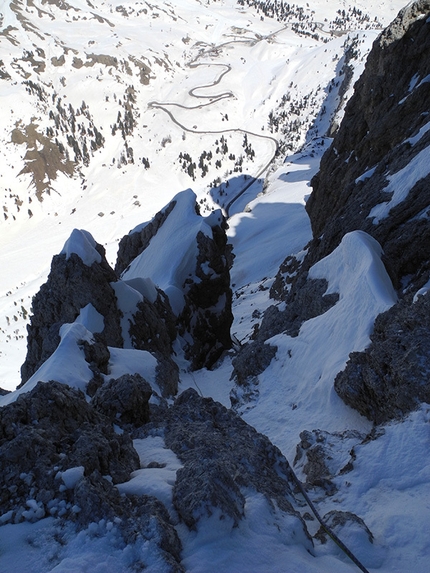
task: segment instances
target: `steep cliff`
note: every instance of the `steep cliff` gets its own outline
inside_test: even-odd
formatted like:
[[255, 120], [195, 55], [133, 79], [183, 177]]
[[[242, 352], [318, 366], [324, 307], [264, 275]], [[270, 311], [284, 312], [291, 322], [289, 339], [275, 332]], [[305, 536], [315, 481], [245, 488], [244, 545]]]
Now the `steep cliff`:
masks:
[[[284, 307], [274, 306], [267, 310], [252, 343], [245, 345], [235, 362], [235, 377], [240, 386], [250, 382], [267, 367], [276, 352], [265, 341], [282, 332], [295, 337], [310, 318], [325, 314], [333, 304], [342, 303], [342, 293], [323, 281], [317, 281], [313, 270], [316, 265], [345, 250], [345, 239], [357, 232], [372, 236], [382, 248], [381, 258], [397, 294], [388, 296], [384, 314], [378, 319], [368, 348], [352, 353], [346, 369], [336, 379], [335, 389], [346, 403], [377, 423], [403, 415], [428, 398], [426, 377], [430, 367], [430, 356], [424, 341], [429, 333], [427, 321], [423, 319], [430, 276], [430, 190], [430, 1], [418, 0], [404, 8], [390, 26], [375, 40], [364, 70], [347, 105], [344, 118], [329, 148], [322, 157], [319, 173], [311, 180], [312, 192], [306, 204], [312, 227], [313, 237], [301, 259], [290, 255], [281, 266], [271, 289], [271, 298], [285, 303]], [[351, 252], [338, 274], [352, 272], [360, 263], [353, 258], [364, 254]], [[345, 335], [349, 335], [351, 325], [344, 323]], [[365, 272], [373, 272], [370, 267]]]
[[429, 189], [430, 179], [428, 165], [430, 139], [428, 114], [430, 98], [430, 1], [420, 0], [407, 6], [375, 42], [367, 60], [365, 71], [356, 84], [354, 94], [347, 105], [344, 118], [331, 146], [322, 159], [319, 173], [312, 181], [313, 190], [306, 207], [311, 221], [314, 239], [309, 255], [310, 260], [314, 261], [326, 255], [336, 247], [346, 233], [358, 229], [364, 230], [378, 240], [385, 253], [385, 263], [396, 288], [400, 288], [404, 277], [414, 275], [412, 282], [418, 281], [421, 272], [428, 268], [430, 249]]

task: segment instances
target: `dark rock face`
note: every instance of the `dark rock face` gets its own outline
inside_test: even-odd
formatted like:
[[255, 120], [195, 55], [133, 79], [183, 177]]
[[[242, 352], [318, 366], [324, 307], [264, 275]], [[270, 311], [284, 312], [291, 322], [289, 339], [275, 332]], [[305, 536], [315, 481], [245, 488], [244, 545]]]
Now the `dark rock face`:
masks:
[[112, 379], [99, 388], [92, 399], [92, 403], [95, 409], [114, 421], [139, 426], [149, 421], [149, 406], [148, 402], [152, 394], [151, 385], [138, 374], [134, 375], [124, 375], [117, 379]]
[[[25, 508], [26, 499], [34, 498], [43, 503], [43, 491], [49, 492], [50, 499], [59, 495], [62, 500], [59, 488], [62, 482], [55, 477], [57, 473], [81, 465], [85, 476], [97, 471], [104, 475], [110, 475], [114, 483], [122, 482], [128, 479], [131, 471], [139, 468], [139, 460], [130, 438], [126, 435], [116, 435], [108, 419], [97, 412], [87, 403], [83, 394], [63, 384], [52, 381], [48, 383], [40, 383], [30, 392], [23, 394], [13, 403], [0, 409], [0, 454], [1, 480], [5, 487], [2, 490], [1, 504], [3, 513], [22, 504]], [[25, 481], [19, 476], [24, 473], [29, 475]]]
[[312, 181], [313, 191], [306, 206], [310, 217], [315, 240], [310, 253], [313, 262], [332, 252], [347, 232], [358, 229], [364, 230], [378, 240], [385, 253], [385, 262], [394, 284], [398, 289], [402, 277], [416, 272], [430, 257], [430, 218], [420, 216], [430, 209], [429, 176], [417, 181], [405, 199], [390, 211], [389, 216], [375, 224], [370, 213], [375, 205], [391, 199], [392, 194], [384, 191], [391, 176], [407, 166], [424, 149], [430, 145], [430, 132], [425, 134], [415, 142], [408, 141], [427, 123], [430, 98], [430, 84], [422, 80], [430, 74], [430, 25], [427, 17], [430, 11], [430, 1], [420, 0], [406, 7], [374, 43], [363, 74], [356, 84], [354, 94], [347, 105], [344, 118], [331, 146], [322, 159], [320, 171]]
[[195, 278], [186, 281], [184, 286], [185, 300], [185, 308], [178, 318], [179, 330], [188, 341], [188, 334], [191, 335], [191, 342], [187, 342], [186, 349], [186, 357], [191, 361], [193, 369], [205, 367], [211, 368], [223, 351], [231, 347], [230, 329], [233, 319], [231, 308], [232, 298], [232, 292], [230, 286], [230, 269], [233, 261], [231, 246], [227, 244], [227, 225], [224, 218], [220, 225], [213, 225], [211, 238], [199, 231], [197, 238], [198, 253], [195, 270]]
[[158, 360], [156, 380], [164, 397], [172, 396], [177, 393], [179, 380], [179, 368], [172, 358], [173, 352], [172, 345], [177, 336], [176, 318], [172, 311], [168, 298], [159, 288], [157, 297], [154, 303], [145, 298], [137, 305], [137, 309], [130, 324], [129, 331], [134, 349], [150, 351]]
[[120, 316], [117, 309], [115, 292], [109, 282], [116, 281], [116, 276], [106, 261], [103, 247], [98, 244], [97, 248], [102, 258], [102, 263], [95, 262], [90, 266], [86, 265], [79, 256], [73, 253], [67, 259], [65, 254], [53, 256], [50, 273], [47, 281], [33, 299], [31, 323], [28, 327], [28, 346], [26, 359], [21, 369], [22, 380], [24, 384], [56, 349], [60, 341], [59, 330], [63, 324], [74, 322], [83, 307], [91, 303], [94, 307], [104, 318], [104, 328], [99, 339], [106, 345], [121, 347], [123, 343], [120, 324]]
[[[193, 529], [201, 517], [210, 515], [215, 507], [224, 516], [229, 516], [236, 525], [245, 513], [245, 500], [242, 488], [253, 488], [275, 502], [281, 510], [302, 520], [290, 503], [295, 499], [289, 480], [290, 470], [288, 463], [281, 453], [269, 440], [243, 421], [238, 415], [209, 398], [201, 398], [194, 390], [190, 389], [181, 394], [170, 411], [165, 432], [166, 445], [175, 452], [185, 466], [177, 472], [177, 478], [174, 488], [174, 504], [182, 520]], [[302, 521], [304, 532], [306, 527]]]
[[345, 370], [337, 375], [335, 382], [335, 390], [345, 402], [376, 423], [383, 423], [412, 411], [420, 402], [430, 402], [430, 294], [417, 297], [416, 302], [401, 301], [377, 317], [371, 339], [371, 344], [364, 352], [351, 354]]
[[234, 365], [233, 375], [238, 385], [244, 386], [255, 380], [255, 378], [267, 368], [275, 355], [277, 350], [276, 346], [265, 344], [264, 341], [256, 341], [243, 346], [238, 354], [233, 360], [233, 367]]
[[170, 356], [172, 352], [172, 344], [177, 335], [176, 328], [176, 318], [173, 313], [168, 299], [164, 293], [158, 289], [158, 293], [157, 298], [154, 303], [145, 298], [137, 306], [137, 310], [130, 325], [129, 332], [132, 339], [133, 347], [142, 350], [146, 350], [162, 356]]
[[[181, 544], [167, 511], [161, 502], [150, 496], [122, 496], [114, 485], [128, 480], [131, 472], [140, 468], [139, 459], [128, 433], [116, 434], [111, 421], [85, 400], [83, 393], [51, 380], [47, 383], [39, 383], [34, 390], [22, 395], [13, 403], [0, 409], [0, 515], [12, 511], [11, 521], [17, 523], [23, 520], [36, 521], [50, 515], [75, 522], [78, 528], [85, 528], [90, 524], [104, 519], [116, 524], [126, 544], [150, 539], [166, 569], [172, 573], [184, 573], [180, 561]], [[131, 385], [141, 398], [144, 391], [150, 392], [144, 380], [123, 380], [108, 382], [105, 394], [99, 392], [94, 398], [97, 408], [107, 411], [109, 415], [122, 407], [121, 419], [114, 418], [117, 423], [128, 422], [135, 423], [141, 415], [137, 403], [133, 403], [134, 413], [130, 411], [121, 389], [127, 394]], [[120, 387], [116, 398], [107, 395], [115, 384]]]
[[339, 296], [337, 293], [325, 294], [328, 287], [327, 281], [323, 279], [309, 279], [306, 275], [302, 275], [300, 285], [297, 284], [295, 290], [285, 297], [287, 304], [284, 311], [279, 311], [277, 307], [269, 307], [265, 314], [258, 333], [258, 337], [267, 339], [281, 332], [284, 332], [293, 337], [298, 335], [301, 325], [306, 321], [325, 313], [338, 302]]

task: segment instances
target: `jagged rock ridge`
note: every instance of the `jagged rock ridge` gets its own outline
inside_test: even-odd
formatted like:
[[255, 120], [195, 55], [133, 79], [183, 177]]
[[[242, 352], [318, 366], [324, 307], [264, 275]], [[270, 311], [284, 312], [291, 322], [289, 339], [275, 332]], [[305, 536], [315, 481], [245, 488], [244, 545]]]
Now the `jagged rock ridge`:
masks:
[[[233, 257], [226, 235], [227, 222], [219, 209], [203, 219], [200, 215], [194, 192], [188, 190], [178, 195], [148, 223], [134, 230], [120, 242], [116, 270], [124, 281], [134, 280], [139, 275], [150, 276], [169, 296], [176, 319], [177, 330], [184, 341], [186, 358], [190, 361], [192, 368], [211, 367], [224, 351], [231, 347], [230, 327], [233, 319], [231, 308], [232, 294], [230, 284], [230, 273]], [[160, 255], [161, 249], [165, 249], [165, 261]]]
[[[82, 340], [86, 360], [95, 376], [87, 390], [92, 395], [103, 382], [103, 377], [109, 374], [109, 348], [131, 348], [151, 353], [157, 360], [157, 382], [164, 396], [177, 394], [178, 368], [173, 359], [173, 344], [179, 335], [187, 358], [192, 368], [210, 367], [231, 344], [230, 327], [232, 322], [230, 277], [229, 272], [232, 262], [231, 247], [227, 244], [225, 219], [219, 211], [205, 218], [199, 215], [194, 192], [188, 191], [180, 194], [148, 224], [133, 232], [121, 242], [116, 268], [118, 273], [122, 270], [120, 279], [107, 262], [103, 247], [95, 242], [88, 232], [75, 230], [60, 255], [54, 257], [48, 281], [34, 298], [33, 302], [31, 322], [28, 328], [28, 354], [22, 369], [23, 384], [28, 381], [55, 351], [60, 341], [61, 326], [82, 319], [81, 314], [88, 305], [99, 315], [100, 326], [86, 325], [92, 335], [92, 342]], [[153, 280], [159, 283], [167, 292], [156, 286]]]
[[[310, 218], [315, 241], [309, 255], [312, 260], [318, 260], [333, 250], [340, 242], [343, 235], [355, 229], [364, 230], [378, 240], [384, 250], [386, 266], [397, 289], [403, 277], [419, 273], [422, 265], [427, 266], [429, 257], [430, 223], [426, 215], [430, 205], [428, 172], [419, 168], [419, 158], [429, 153], [430, 137], [427, 127], [430, 96], [430, 85], [427, 79], [430, 73], [430, 43], [428, 15], [430, 8], [430, 2], [422, 0], [408, 5], [375, 42], [367, 60], [365, 71], [356, 84], [354, 94], [346, 106], [344, 120], [329, 149], [322, 159], [319, 173], [312, 181], [313, 191], [306, 205]], [[416, 172], [415, 177], [406, 177], [398, 184], [404, 187], [404, 197], [398, 199], [392, 183], [409, 170]], [[387, 202], [386, 214], [378, 215], [377, 206]]]

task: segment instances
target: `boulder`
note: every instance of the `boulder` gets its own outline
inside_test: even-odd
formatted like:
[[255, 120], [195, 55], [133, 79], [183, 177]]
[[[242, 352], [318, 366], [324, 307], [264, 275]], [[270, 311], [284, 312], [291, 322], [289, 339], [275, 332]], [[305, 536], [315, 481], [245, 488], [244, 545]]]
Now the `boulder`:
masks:
[[117, 379], [111, 379], [103, 384], [97, 391], [92, 399], [92, 404], [96, 410], [102, 413], [113, 421], [138, 426], [145, 424], [149, 421], [149, 406], [148, 402], [152, 394], [152, 389], [149, 383], [138, 374], [131, 375], [127, 374]]
[[194, 528], [202, 517], [211, 516], [216, 510], [221, 517], [229, 518], [234, 526], [246, 515], [245, 493], [249, 488], [264, 495], [270, 503], [275, 503], [280, 510], [297, 518], [306, 536], [306, 527], [300, 516], [294, 509], [292, 504], [295, 500], [288, 461], [268, 439], [246, 423], [236, 414], [210, 398], [202, 398], [192, 388], [182, 393], [169, 411], [165, 431], [166, 446], [173, 450], [185, 466], [177, 472], [173, 494], [174, 505], [181, 518], [190, 528]]
[[377, 424], [384, 423], [392, 419], [400, 418], [414, 409], [422, 402], [430, 403], [430, 294], [416, 296], [415, 303], [411, 298], [401, 301], [377, 317], [369, 346], [364, 352], [351, 353], [345, 369], [336, 376], [335, 383], [335, 390], [346, 403]]

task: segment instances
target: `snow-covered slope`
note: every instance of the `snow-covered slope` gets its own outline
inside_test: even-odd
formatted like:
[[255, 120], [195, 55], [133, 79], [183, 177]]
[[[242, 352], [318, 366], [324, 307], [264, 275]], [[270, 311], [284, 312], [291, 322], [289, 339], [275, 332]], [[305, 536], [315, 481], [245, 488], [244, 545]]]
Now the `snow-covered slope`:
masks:
[[[343, 108], [340, 101], [351, 94], [350, 73], [345, 74], [344, 57], [347, 52], [357, 78], [377, 30], [372, 29], [392, 20], [403, 1], [357, 6], [370, 17], [363, 23], [357, 18], [340, 22], [338, 2], [314, 2], [312, 7], [291, 5], [287, 22], [263, 15], [254, 8], [229, 1], [204, 4], [184, 0], [166, 5], [110, 2], [97, 3], [13, 2], [2, 7], [1, 63], [2, 126], [0, 136], [2, 207], [0, 250], [5, 269], [0, 283], [0, 376], [3, 387], [14, 388], [19, 382], [19, 364], [24, 360], [26, 330], [32, 297], [46, 277], [52, 255], [60, 250], [74, 228], [90, 229], [96, 240], [106, 247], [109, 262], [114, 262], [117, 243], [127, 231], [148, 220], [178, 192], [192, 186], [204, 210], [210, 211], [215, 203], [226, 206], [232, 197], [263, 173], [279, 147], [279, 162], [287, 150], [296, 150], [307, 140], [326, 134], [335, 114], [339, 123]], [[317, 38], [290, 29], [305, 13], [310, 23], [323, 22]], [[230, 214], [239, 213], [263, 188], [260, 180], [229, 208]], [[308, 131], [318, 113], [320, 118], [309, 136]]]
[[[421, 267], [403, 281], [405, 266], [393, 273], [377, 240], [359, 225], [347, 228], [335, 185], [323, 193], [324, 171], [316, 177], [324, 151], [323, 167], [337, 151], [330, 143], [360, 138], [339, 125], [355, 113], [346, 107], [374, 39], [403, 6], [403, 2], [354, 3], [317, 0], [311, 5], [224, 1], [203, 4], [189, 0], [161, 4], [104, 2], [96, 5], [75, 0], [71, 3], [15, 2], [3, 8], [1, 25], [2, 171], [4, 198], [0, 250], [6, 271], [1, 278], [0, 386], [13, 390], [20, 381], [19, 370], [24, 358], [31, 299], [48, 276], [51, 259], [78, 292], [81, 278], [100, 264], [106, 274], [106, 293], [81, 302], [47, 283], [39, 293], [54, 293], [51, 307], [34, 299], [52, 348], [21, 388], [0, 398], [0, 477], [3, 487], [0, 517], [0, 570], [7, 572], [87, 571], [264, 572], [341, 572], [358, 570], [349, 558], [323, 533], [291, 479], [289, 461], [318, 510], [369, 571], [425, 572], [429, 556], [426, 535], [429, 521], [428, 406], [420, 403], [410, 415], [378, 426], [342, 401], [333, 383], [351, 358], [378, 344], [373, 329], [379, 313], [397, 312], [394, 324], [415, 325], [403, 306], [427, 310], [428, 260], [420, 249]], [[197, 288], [192, 305], [183, 307], [186, 294], [206, 277], [218, 281], [220, 260], [231, 276], [233, 322], [224, 353], [211, 370], [193, 367], [186, 349], [192, 347], [197, 310], [214, 314], [230, 304], [228, 292], [208, 308]], [[369, 210], [374, 219], [390, 221], [389, 209], [405, 199], [404, 182], [411, 188], [427, 175], [427, 128], [419, 126], [401, 138], [409, 153], [396, 152], [384, 179], [393, 196], [379, 195]], [[378, 156], [379, 166], [363, 164], [339, 145], [345, 178], [360, 189], [381, 171], [388, 155]], [[112, 269], [119, 240], [130, 231], [131, 254], [119, 277]], [[222, 208], [229, 223], [227, 234], [235, 258], [230, 269], [229, 251], [214, 254], [205, 238], [224, 244]], [[36, 316], [29, 331], [30, 348], [46, 342], [35, 334]], [[400, 39], [409, 19], [387, 34]], [[410, 93], [428, 82], [417, 72]], [[306, 212], [312, 181], [319, 194]], [[149, 422], [137, 424], [142, 408], [149, 411]], [[407, 219], [428, 220], [426, 210]]]

